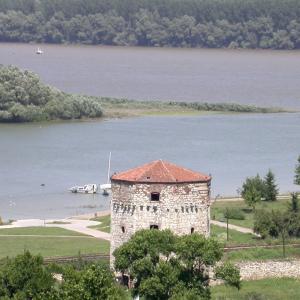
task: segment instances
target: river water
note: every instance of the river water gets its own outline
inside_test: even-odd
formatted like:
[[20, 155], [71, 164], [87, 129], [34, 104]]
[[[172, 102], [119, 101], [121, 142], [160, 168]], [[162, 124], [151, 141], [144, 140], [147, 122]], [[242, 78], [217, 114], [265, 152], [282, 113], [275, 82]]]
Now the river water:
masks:
[[67, 188], [75, 184], [94, 183], [102, 183], [106, 181], [106, 177], [109, 151], [112, 151], [112, 172], [116, 172], [137, 166], [144, 163], [161, 158], [192, 169], [206, 173], [211, 173], [213, 177], [213, 194], [236, 195], [236, 190], [247, 176], [251, 176], [257, 173], [265, 174], [270, 167], [276, 174], [281, 191], [285, 192], [296, 189], [293, 185], [293, 173], [300, 146], [300, 114], [274, 114], [270, 115], [215, 115], [192, 117], [151, 117], [115, 120], [92, 122], [79, 122], [47, 124], [0, 125], [1, 154], [0, 159], [1, 170], [0, 177], [0, 212], [4, 218], [62, 217], [109, 208], [109, 199], [99, 195], [83, 195], [68, 193]]
[[52, 85], [64, 91], [99, 96], [106, 96], [137, 99], [222, 102], [234, 102], [252, 104], [263, 106], [280, 106], [296, 108], [300, 108], [300, 51], [241, 50], [235, 50], [148, 48], [87, 46], [43, 45], [44, 55], [38, 55], [34, 54], [38, 46], [25, 44], [0, 44], [0, 64], [12, 64], [38, 73], [44, 82]]
[[[213, 195], [234, 195], [246, 177], [266, 173], [269, 167], [274, 170], [281, 192], [294, 191], [293, 175], [297, 157], [300, 153], [300, 113], [290, 114], [260, 114], [157, 117], [151, 117], [83, 122], [67, 122], [20, 124], [0, 124], [0, 215], [5, 219], [62, 217], [108, 209], [110, 200], [100, 195], [82, 195], [69, 193], [66, 189], [77, 184], [106, 182], [108, 158], [110, 150], [112, 154], [112, 173], [124, 170], [161, 158], [200, 172], [211, 173], [213, 177]], [[145, 99], [205, 100], [214, 102], [231, 100], [236, 102], [299, 108], [300, 87], [299, 82], [300, 52], [242, 51], [182, 49], [156, 49], [67, 46], [43, 46], [44, 54], [39, 56], [34, 54], [36, 46], [32, 45], [0, 44], [0, 64], [12, 64], [38, 72], [44, 82], [54, 85], [65, 91], [96, 95]]]

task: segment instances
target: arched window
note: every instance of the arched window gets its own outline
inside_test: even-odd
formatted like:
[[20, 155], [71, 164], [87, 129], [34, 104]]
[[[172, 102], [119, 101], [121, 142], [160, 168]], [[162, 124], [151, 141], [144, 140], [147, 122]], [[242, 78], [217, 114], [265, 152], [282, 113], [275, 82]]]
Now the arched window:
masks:
[[191, 234], [195, 233], [194, 232], [194, 227], [192, 227], [191, 230]]
[[125, 233], [125, 227], [123, 226], [121, 227], [122, 233]]

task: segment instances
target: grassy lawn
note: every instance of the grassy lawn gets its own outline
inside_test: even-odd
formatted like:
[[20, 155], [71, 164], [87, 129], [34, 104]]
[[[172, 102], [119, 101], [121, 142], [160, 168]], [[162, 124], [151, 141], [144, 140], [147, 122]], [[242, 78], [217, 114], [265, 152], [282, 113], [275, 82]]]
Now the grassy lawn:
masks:
[[105, 215], [107, 216], [102, 216], [93, 218], [90, 220], [101, 222], [101, 224], [93, 226], [89, 226], [89, 228], [97, 229], [97, 230], [109, 233], [110, 231], [110, 215]]
[[[275, 248], [262, 248], [244, 249], [240, 249], [235, 251], [225, 252], [223, 258], [224, 260], [228, 260], [233, 262], [240, 261], [266, 260], [273, 259], [281, 259], [283, 258], [282, 251], [282, 247], [277, 247]], [[286, 257], [287, 259], [294, 258], [300, 258], [300, 248], [288, 247], [287, 245], [286, 250]]]
[[212, 300], [281, 300], [296, 299], [300, 299], [300, 280], [291, 278], [276, 278], [272, 279], [267, 279], [251, 281], [243, 281], [240, 291], [234, 288], [222, 285], [213, 287], [211, 288], [212, 296]]
[[[12, 257], [24, 252], [24, 250], [28, 250], [33, 254], [40, 254], [45, 257], [60, 256], [71, 256], [78, 255], [79, 251], [82, 254], [92, 254], [96, 253], [107, 254], [109, 253], [109, 241], [102, 240], [79, 234], [79, 233], [59, 228], [35, 227], [30, 227], [28, 228], [20, 228], [4, 229], [0, 230], [0, 258], [8, 256]], [[36, 237], [32, 236], [20, 236], [23, 235], [37, 235]], [[19, 236], [7, 236], [9, 235], [21, 235]], [[44, 235], [41, 238], [40, 235]]]
[[[245, 220], [236, 220], [230, 219], [229, 222], [231, 224], [238, 225], [244, 227], [253, 228], [254, 218], [254, 214], [245, 203], [244, 201], [216, 201], [211, 208], [211, 215], [212, 219], [220, 221], [225, 221], [224, 214], [223, 214], [226, 208], [236, 208], [240, 209], [244, 212], [245, 216]], [[290, 200], [286, 199], [281, 199], [283, 200], [278, 200], [273, 202], [269, 202], [263, 201], [257, 205], [257, 209], [276, 210], [285, 210]]]
[[1, 229], [0, 227], [0, 236], [3, 235], [37, 235], [58, 236], [83, 236], [85, 235], [78, 232], [77, 232], [57, 227], [26, 227], [22, 228], [17, 228]]
[[226, 228], [221, 227], [212, 224], [211, 227], [211, 236], [214, 237], [228, 246], [245, 245], [254, 245], [266, 243], [264, 241], [250, 233], [242, 233], [238, 231], [230, 229], [229, 230], [229, 241], [226, 240], [227, 236], [226, 232], [227, 232]]

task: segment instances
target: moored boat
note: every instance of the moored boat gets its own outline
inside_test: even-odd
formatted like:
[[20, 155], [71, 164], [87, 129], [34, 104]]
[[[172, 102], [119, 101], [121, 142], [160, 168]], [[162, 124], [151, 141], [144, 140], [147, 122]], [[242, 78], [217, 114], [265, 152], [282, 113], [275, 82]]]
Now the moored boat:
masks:
[[87, 184], [83, 186], [74, 186], [69, 189], [72, 193], [80, 193], [93, 194], [97, 193], [98, 188], [97, 184]]

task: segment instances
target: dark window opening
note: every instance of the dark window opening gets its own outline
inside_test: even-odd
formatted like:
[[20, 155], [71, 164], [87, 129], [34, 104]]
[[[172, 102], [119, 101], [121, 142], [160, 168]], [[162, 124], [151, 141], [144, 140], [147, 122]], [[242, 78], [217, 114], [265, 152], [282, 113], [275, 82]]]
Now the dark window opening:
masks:
[[191, 230], [191, 234], [195, 233], [194, 232], [194, 227], [192, 227]]
[[122, 281], [123, 285], [127, 286], [128, 288], [129, 286], [129, 277], [126, 275], [122, 275]]
[[154, 193], [151, 193], [151, 201], [159, 201], [160, 199], [160, 194], [156, 192], [152, 192]]
[[150, 229], [159, 229], [159, 226], [157, 225], [150, 225]]
[[125, 233], [125, 227], [123, 226], [121, 227], [122, 233]]

